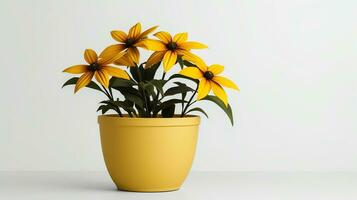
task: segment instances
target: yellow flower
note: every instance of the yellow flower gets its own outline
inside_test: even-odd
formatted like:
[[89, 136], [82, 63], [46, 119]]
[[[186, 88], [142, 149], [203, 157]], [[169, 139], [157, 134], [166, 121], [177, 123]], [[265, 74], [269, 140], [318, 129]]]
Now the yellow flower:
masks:
[[228, 100], [227, 95], [222, 86], [234, 89], [239, 91], [239, 87], [235, 83], [228, 79], [224, 77], [218, 75], [223, 72], [224, 68], [222, 65], [215, 64], [208, 66], [201, 60], [196, 60], [197, 67], [187, 67], [180, 71], [180, 74], [191, 78], [200, 80], [199, 81], [197, 101], [207, 96], [212, 89], [214, 94], [223, 101], [226, 106], [228, 105]]
[[123, 52], [111, 58], [108, 57], [99, 59], [95, 51], [91, 49], [86, 49], [84, 53], [84, 59], [88, 64], [75, 65], [67, 68], [63, 71], [68, 73], [75, 74], [82, 74], [78, 80], [75, 87], [74, 91], [75, 93], [80, 89], [84, 87], [90, 83], [91, 79], [95, 76], [96, 80], [105, 87], [109, 87], [109, 76], [114, 76], [120, 78], [126, 79], [130, 79], [128, 75], [124, 70], [108, 65], [114, 61], [112, 60], [118, 59], [126, 53]]
[[100, 54], [100, 57], [113, 57], [122, 52], [122, 51], [126, 51], [127, 54], [120, 59], [116, 62], [115, 63], [119, 65], [132, 66], [134, 66], [134, 63], [138, 64], [139, 63], [140, 55], [139, 51], [137, 47], [142, 47], [141, 45], [143, 41], [147, 40], [147, 36], [157, 28], [159, 26], [156, 26], [152, 27], [141, 33], [141, 25], [142, 24], [138, 23], [137, 24], [130, 28], [128, 35], [124, 32], [119, 30], [115, 30], [111, 32], [111, 35], [113, 39], [119, 42], [119, 44], [115, 44], [108, 47]]
[[188, 37], [188, 33], [180, 33], [176, 34], [172, 39], [171, 35], [167, 32], [163, 32], [158, 32], [154, 34], [159, 40], [148, 39], [145, 41], [143, 43], [146, 48], [150, 50], [155, 51], [149, 58], [146, 63], [146, 67], [149, 67], [163, 60], [163, 64], [165, 72], [169, 71], [176, 62], [178, 56], [198, 57], [190, 52], [191, 49], [200, 49], [207, 48], [207, 46], [201, 43], [192, 41], [187, 41]]

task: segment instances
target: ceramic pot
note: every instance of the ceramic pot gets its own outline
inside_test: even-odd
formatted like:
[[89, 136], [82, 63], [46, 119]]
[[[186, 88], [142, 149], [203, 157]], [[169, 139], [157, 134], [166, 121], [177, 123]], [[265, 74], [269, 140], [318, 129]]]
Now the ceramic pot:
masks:
[[143, 192], [154, 192], [178, 190], [189, 173], [195, 153], [200, 120], [199, 116], [194, 116], [167, 118], [140, 118], [120, 117], [117, 115], [100, 115], [98, 119], [100, 130], [100, 135], [103, 155], [107, 169], [117, 188], [121, 190]]

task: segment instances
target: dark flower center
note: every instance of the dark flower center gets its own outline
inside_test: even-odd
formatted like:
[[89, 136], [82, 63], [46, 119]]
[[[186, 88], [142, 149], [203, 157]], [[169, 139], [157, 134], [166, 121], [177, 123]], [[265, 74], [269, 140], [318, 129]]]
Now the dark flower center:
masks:
[[166, 46], [169, 50], [173, 50], [177, 49], [177, 44], [175, 42], [171, 42], [166, 45]]
[[95, 62], [93, 63], [88, 66], [89, 70], [93, 72], [97, 71], [101, 69], [101, 66], [97, 63]]
[[204, 72], [204, 77], [209, 80], [211, 80], [214, 76], [214, 75], [211, 71], [208, 71]]
[[125, 41], [125, 45], [127, 48], [133, 46], [134, 43], [135, 45], [136, 40], [132, 38], [130, 38]]

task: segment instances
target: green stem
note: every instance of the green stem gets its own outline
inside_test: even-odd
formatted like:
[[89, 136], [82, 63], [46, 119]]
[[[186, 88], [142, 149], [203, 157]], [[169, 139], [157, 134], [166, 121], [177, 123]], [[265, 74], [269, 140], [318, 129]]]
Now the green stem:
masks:
[[142, 78], [140, 70], [137, 64], [136, 66], [135, 64], [135, 68], [139, 81], [137, 82], [141, 82], [142, 80]]
[[109, 92], [111, 97], [114, 99], [112, 89], [113, 88], [109, 87]]
[[[181, 106], [182, 110], [181, 111], [181, 116], [184, 110], [184, 101], [185, 97], [184, 99], [185, 96], [182, 92], [181, 96], [182, 94], [182, 102]], [[187, 93], [186, 92], [186, 94], [187, 94]]]
[[153, 109], [152, 107], [153, 113], [153, 115], [151, 115], [155, 118], [157, 116], [154, 112], [156, 109], [158, 101], [159, 101], [158, 98], [160, 92], [157, 90], [157, 94], [156, 92], [155, 97], [153, 97], [153, 103], [154, 101], [153, 105]]
[[[109, 93], [107, 89], [102, 85], [101, 85], [104, 91], [104, 92], [109, 99], [109, 100], [114, 101], [114, 99], [112, 93]], [[118, 105], [116, 110], [115, 108], [115, 110], [119, 115], [120, 117], [124, 117], [123, 116], [119, 107]]]
[[195, 101], [191, 104], [192, 101], [194, 96], [196, 95], [199, 85], [198, 83], [197, 86], [194, 92], [190, 98], [188, 102], [183, 110], [181, 114], [181, 117], [184, 117], [185, 114], [190, 105], [191, 105], [195, 102], [197, 101]]
[[138, 66], [139, 65], [135, 65], [135, 69], [138, 76], [139, 81], [138, 82], [138, 87], [139, 91], [144, 99], [146, 111], [146, 115], [150, 116], [150, 113], [148, 105], [146, 96], [145, 91], [141, 86], [140, 88], [140, 82], [142, 82], [142, 78], [140, 70]]
[[142, 90], [142, 94], [144, 99], [146, 110], [146, 115], [150, 117], [151, 117], [151, 112], [149, 108], [146, 96], [146, 94], [145, 90]]
[[110, 100], [113, 100], [112, 96], [110, 94], [106, 88], [102, 85], [101, 85], [105, 93]]

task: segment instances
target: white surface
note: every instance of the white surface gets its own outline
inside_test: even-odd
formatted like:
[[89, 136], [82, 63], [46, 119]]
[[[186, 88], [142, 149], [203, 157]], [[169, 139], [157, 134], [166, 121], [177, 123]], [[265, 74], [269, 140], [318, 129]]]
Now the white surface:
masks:
[[127, 200], [131, 199], [140, 200], [164, 200], [168, 199], [187, 200], [235, 200], [239, 199], [250, 200], [333, 200], [353, 200], [357, 199], [357, 173], [337, 172], [326, 173], [298, 172], [300, 173], [284, 172], [277, 173], [271, 172], [242, 172], [236, 173], [232, 172], [228, 173], [216, 172], [193, 172], [189, 177], [184, 185], [179, 191], [162, 193], [138, 193], [118, 191], [105, 172], [0, 172], [0, 199], [13, 200], [54, 200], [61, 199], [72, 200], [86, 199]]
[[154, 25], [160, 25], [160, 30], [166, 30], [173, 33], [189, 31], [189, 39], [204, 42], [209, 46], [209, 50], [195, 51], [210, 63], [219, 63], [226, 66], [225, 75], [237, 82], [241, 88], [240, 94], [229, 91], [229, 98], [234, 110], [237, 124], [232, 128], [223, 112], [211, 104], [204, 104], [211, 119], [204, 119], [201, 126], [199, 144], [193, 170], [357, 170], [357, 38], [357, 0], [194, 0], [171, 1], [165, 0], [103, 0], [33, 0], [29, 1], [11, 0], [0, 0], [1, 35], [0, 40], [1, 69], [0, 88], [1, 94], [0, 111], [0, 170], [105, 170], [101, 154], [95, 110], [103, 96], [85, 89], [73, 96], [73, 88], [59, 89], [70, 76], [60, 72], [67, 66], [83, 62], [82, 52], [86, 48], [93, 48], [98, 51], [115, 42], [109, 34], [112, 29], [126, 30], [139, 20], [147, 28]]

